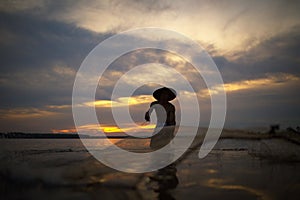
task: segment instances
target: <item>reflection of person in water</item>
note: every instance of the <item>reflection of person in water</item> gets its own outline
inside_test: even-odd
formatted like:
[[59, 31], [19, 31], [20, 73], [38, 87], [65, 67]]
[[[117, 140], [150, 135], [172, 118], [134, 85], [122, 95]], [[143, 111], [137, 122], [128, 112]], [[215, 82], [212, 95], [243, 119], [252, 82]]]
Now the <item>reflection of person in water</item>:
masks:
[[145, 120], [150, 122], [150, 116], [153, 110], [155, 110], [157, 117], [157, 121], [156, 130], [158, 130], [153, 132], [156, 134], [151, 137], [150, 147], [153, 149], [158, 149], [164, 146], [170, 142], [173, 139], [174, 135], [174, 131], [176, 123], [175, 118], [175, 106], [168, 101], [170, 101], [176, 98], [176, 93], [174, 89], [164, 87], [155, 91], [153, 94], [154, 98], [158, 101], [151, 102], [150, 109], [146, 112], [145, 116]]
[[[155, 110], [157, 117], [157, 122], [156, 129], [153, 136], [151, 138], [150, 145], [151, 149], [156, 150], [161, 148], [170, 143], [174, 136], [175, 124], [176, 126], [175, 117], [175, 106], [168, 101], [170, 101], [176, 98], [176, 93], [174, 89], [164, 87], [157, 90], [153, 93], [154, 98], [158, 100], [151, 103], [150, 108], [145, 115], [145, 120], [150, 122], [150, 116], [153, 110]], [[152, 190], [159, 193], [159, 199], [173, 199], [168, 192], [169, 189], [174, 189], [178, 184], [178, 179], [176, 175], [176, 168], [175, 164], [171, 164], [167, 166], [157, 171], [157, 172], [154, 176], [150, 177], [151, 183], [155, 182], [156, 183]], [[153, 156], [154, 163], [162, 161], [172, 160], [173, 148], [169, 147], [166, 153], [161, 155], [157, 157]]]

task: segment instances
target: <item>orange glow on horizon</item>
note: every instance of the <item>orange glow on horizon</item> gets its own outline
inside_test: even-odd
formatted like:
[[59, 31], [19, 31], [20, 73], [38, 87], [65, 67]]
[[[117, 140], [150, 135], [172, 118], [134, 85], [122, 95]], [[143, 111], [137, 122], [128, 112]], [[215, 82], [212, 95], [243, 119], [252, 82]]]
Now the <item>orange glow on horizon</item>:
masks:
[[118, 133], [125, 132], [136, 131], [140, 129], [144, 129], [143, 130], [147, 129], [151, 129], [155, 128], [156, 125], [154, 124], [149, 124], [147, 125], [140, 125], [124, 128], [120, 128], [117, 126], [101, 126], [102, 131], [105, 133]]
[[[102, 131], [105, 133], [123, 133], [137, 131], [145, 130], [150, 129], [154, 129], [156, 125], [154, 124], [140, 124], [129, 126], [125, 128], [119, 128], [118, 126], [110, 125], [101, 125], [101, 128], [99, 125], [95, 124], [89, 124], [87, 125], [86, 125], [78, 127], [79, 130], [86, 131], [96, 131], [96, 132], [101, 130]], [[52, 129], [52, 133], [76, 133], [78, 129], [74, 128], [69, 128], [71, 129]]]
[[77, 133], [77, 130], [74, 128], [70, 128], [72, 129], [53, 129], [51, 130], [53, 134], [54, 133]]

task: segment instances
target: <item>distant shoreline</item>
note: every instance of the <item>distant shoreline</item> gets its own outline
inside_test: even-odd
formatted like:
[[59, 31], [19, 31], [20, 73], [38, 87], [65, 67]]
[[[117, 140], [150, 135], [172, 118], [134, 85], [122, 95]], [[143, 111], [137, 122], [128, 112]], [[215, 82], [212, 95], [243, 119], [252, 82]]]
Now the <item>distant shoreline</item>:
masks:
[[[0, 133], [0, 139], [106, 139], [104, 138], [113, 139], [131, 139], [129, 138], [136, 139], [146, 139], [142, 137], [140, 138], [125, 134], [121, 135], [114, 135], [112, 134], [104, 136], [102, 135], [96, 136], [98, 135], [87, 135], [75, 133], [34, 133], [14, 132]], [[219, 139], [260, 139], [281, 138], [300, 145], [300, 134], [297, 132], [289, 130], [285, 131], [281, 131], [276, 133], [271, 134], [267, 132], [263, 133], [257, 132], [252, 132], [240, 130], [233, 130], [223, 129]], [[203, 140], [205, 135], [206, 134], [199, 134], [196, 137]], [[199, 131], [205, 133], [207, 129], [203, 128]]]

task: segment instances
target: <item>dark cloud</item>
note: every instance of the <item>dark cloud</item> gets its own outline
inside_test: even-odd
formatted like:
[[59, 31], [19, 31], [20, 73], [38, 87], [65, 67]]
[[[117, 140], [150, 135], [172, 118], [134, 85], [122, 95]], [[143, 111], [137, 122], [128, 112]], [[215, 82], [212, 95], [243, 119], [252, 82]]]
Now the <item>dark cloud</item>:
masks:
[[300, 27], [298, 26], [282, 34], [271, 37], [268, 39], [263, 41], [254, 47], [247, 51], [239, 52], [234, 55], [238, 59], [231, 59], [224, 56], [218, 56], [212, 57], [218, 67], [223, 76], [224, 82], [230, 82], [243, 80], [248, 79], [253, 79], [266, 77], [267, 74], [274, 73], [287, 73], [292, 74], [296, 76], [300, 76], [300, 70], [299, 66], [300, 62], [299, 58], [300, 46]]
[[22, 106], [36, 106], [52, 104], [71, 104], [71, 99], [72, 87], [75, 74], [69, 74], [56, 72], [54, 67], [60, 67], [76, 71], [87, 54], [100, 42], [111, 34], [97, 34], [77, 27], [71, 24], [66, 24], [54, 21], [44, 20], [29, 15], [21, 14], [16, 14], [0, 13], [0, 22], [2, 42], [0, 48], [1, 60], [0, 77], [1, 107]]
[[[66, 63], [75, 68], [78, 68], [80, 63], [90, 50], [103, 39], [109, 36], [109, 34], [105, 35], [101, 35], [82, 29], [70, 24], [66, 24], [58, 22], [39, 19], [30, 15], [14, 14], [0, 13], [0, 23], [1, 29], [14, 36], [12, 39], [1, 45], [0, 51], [1, 53], [1, 72], [11, 72], [14, 70], [18, 71], [24, 69], [42, 67], [43, 68], [51, 66], [59, 61]], [[8, 40], [3, 35], [1, 40]]]

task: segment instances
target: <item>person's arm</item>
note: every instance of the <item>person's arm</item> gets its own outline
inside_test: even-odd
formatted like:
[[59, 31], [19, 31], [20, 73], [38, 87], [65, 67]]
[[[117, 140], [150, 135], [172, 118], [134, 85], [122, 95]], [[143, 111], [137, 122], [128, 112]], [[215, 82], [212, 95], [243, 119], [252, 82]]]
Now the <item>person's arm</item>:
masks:
[[145, 113], [145, 119], [148, 123], [150, 121], [150, 117], [149, 110]]
[[153, 110], [152, 106], [156, 103], [154, 102], [153, 101], [150, 105], [150, 106], [149, 110], [145, 113], [145, 120], [149, 122], [150, 120], [150, 116]]

